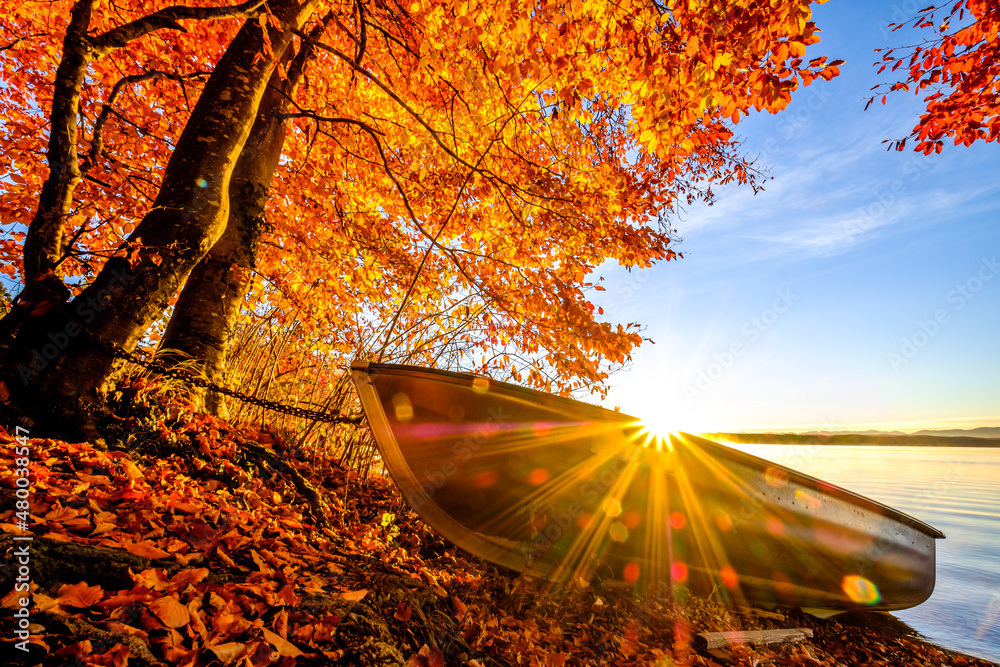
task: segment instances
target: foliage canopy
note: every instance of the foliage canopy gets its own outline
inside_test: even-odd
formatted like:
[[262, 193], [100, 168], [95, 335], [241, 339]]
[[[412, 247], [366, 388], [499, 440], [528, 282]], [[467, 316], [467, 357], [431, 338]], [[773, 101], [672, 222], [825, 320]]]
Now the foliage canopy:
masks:
[[[712, 198], [712, 186], [732, 182], [756, 184], [756, 172], [739, 154], [732, 127], [752, 110], [779, 112], [799, 84], [836, 76], [838, 62], [805, 58], [807, 46], [819, 41], [808, 0], [727, 3], [631, 1], [374, 0], [370, 2], [248, 2], [231, 7], [203, 0], [182, 8], [148, 0], [7, 3], [0, 15], [0, 117], [4, 118], [0, 219], [7, 226], [0, 250], [6, 275], [32, 284], [57, 279], [77, 298], [102, 284], [98, 276], [110, 258], [124, 258], [139, 279], [88, 326], [88, 334], [129, 349], [138, 343], [176, 294], [189, 270], [222, 234], [228, 213], [227, 186], [270, 72], [283, 80], [292, 54], [311, 49], [300, 82], [281, 113], [288, 130], [269, 192], [260, 254], [252, 270], [245, 312], [293, 326], [288, 364], [371, 356], [483, 371], [556, 391], [601, 387], [610, 365], [621, 364], [642, 340], [637, 324], [609, 324], [587, 299], [590, 273], [608, 259], [632, 269], [676, 257], [667, 217], [679, 203]], [[34, 312], [51, 296], [30, 299]]]

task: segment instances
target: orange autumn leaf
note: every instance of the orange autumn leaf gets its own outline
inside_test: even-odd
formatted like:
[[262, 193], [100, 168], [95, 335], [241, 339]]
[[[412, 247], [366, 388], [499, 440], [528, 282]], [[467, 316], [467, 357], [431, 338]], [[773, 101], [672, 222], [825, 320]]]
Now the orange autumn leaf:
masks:
[[71, 658], [79, 662], [83, 662], [83, 659], [90, 656], [93, 651], [91, 640], [84, 640], [82, 641], [67, 645], [57, 650], [54, 655], [64, 658]]
[[92, 654], [88, 656], [86, 664], [91, 667], [127, 667], [130, 651], [129, 646], [120, 643], [101, 654]]
[[204, 580], [209, 574], [208, 568], [201, 567], [178, 571], [169, 581], [170, 585], [182, 588], [190, 584], [195, 584]]
[[284, 638], [287, 638], [288, 634], [288, 611], [285, 609], [281, 609], [274, 619], [273, 625], [275, 633]]
[[368, 589], [358, 589], [360, 590], [348, 591], [343, 591], [340, 593], [340, 597], [346, 600], [356, 602], [362, 600], [368, 593]]
[[262, 631], [266, 641], [274, 646], [282, 657], [296, 657], [304, 654], [296, 646], [276, 633], [272, 632], [263, 627]]
[[47, 521], [61, 523], [76, 519], [78, 516], [78, 511], [67, 507], [60, 507], [49, 512], [42, 517]]
[[459, 621], [464, 621], [468, 612], [467, 607], [461, 600], [456, 597], [452, 597], [451, 600], [454, 618]]
[[76, 584], [66, 584], [60, 587], [56, 600], [60, 605], [81, 608], [87, 608], [92, 606], [102, 599], [104, 592], [100, 585], [90, 586], [83, 582]]
[[90, 534], [91, 537], [101, 535], [112, 531], [118, 529], [117, 524], [109, 522], [102, 523], [98, 523], [94, 529]]
[[151, 568], [132, 575], [132, 580], [137, 584], [154, 591], [161, 591], [166, 589], [172, 580], [167, 579], [163, 570], [155, 568]]
[[22, 604], [22, 598], [37, 598], [37, 593], [32, 594], [27, 591], [19, 591], [15, 588], [13, 588], [0, 599], [0, 608], [11, 609], [17, 609], [23, 606], [27, 606], [27, 604]]
[[151, 559], [167, 558], [170, 554], [147, 541], [136, 543], [129, 543], [122, 545], [127, 551], [136, 555]]
[[169, 628], [178, 628], [188, 624], [190, 620], [190, 614], [187, 608], [175, 598], [171, 596], [165, 596], [150, 603], [148, 607], [149, 611], [157, 617], [163, 624]]
[[242, 642], [230, 642], [207, 647], [207, 650], [215, 654], [216, 658], [224, 665], [230, 664], [243, 657], [247, 654], [247, 645]]
[[[881, 55], [875, 64], [880, 74], [888, 70], [894, 79], [896, 71], [905, 72], [905, 77], [875, 86], [885, 105], [888, 92], [909, 91], [921, 97], [926, 109], [906, 138], [885, 142], [902, 151], [910, 139], [913, 150], [927, 154], [941, 152], [947, 138], [955, 145], [968, 146], [977, 141], [990, 142], [1000, 140], [1000, 60], [996, 57], [1000, 46], [1000, 5], [994, 0], [970, 0], [946, 5], [931, 5], [918, 10], [911, 18], [889, 25], [890, 29], [910, 28], [921, 31], [919, 46], [875, 51]], [[866, 108], [874, 102], [876, 94], [869, 98]]]

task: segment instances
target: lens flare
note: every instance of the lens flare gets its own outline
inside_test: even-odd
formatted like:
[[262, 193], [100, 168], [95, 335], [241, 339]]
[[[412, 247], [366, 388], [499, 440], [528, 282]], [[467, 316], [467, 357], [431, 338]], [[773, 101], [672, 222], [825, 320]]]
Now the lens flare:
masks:
[[618, 517], [622, 512], [621, 504], [617, 499], [611, 498], [606, 498], [603, 502], [603, 508], [606, 515], [610, 517]]
[[859, 575], [849, 575], [844, 577], [842, 587], [845, 593], [852, 601], [863, 604], [870, 605], [875, 604], [881, 600], [881, 595], [876, 585], [867, 579]]
[[765, 482], [771, 486], [776, 487], [784, 487], [788, 482], [788, 473], [783, 469], [772, 466], [766, 469], [764, 474]]
[[392, 401], [394, 408], [394, 414], [397, 421], [402, 422], [409, 422], [414, 417], [414, 411], [409, 396], [404, 393], [398, 393], [393, 396]]
[[645, 447], [662, 451], [671, 449], [670, 437], [676, 430], [673, 420], [662, 416], [642, 419], [634, 424], [639, 430], [634, 440]]
[[532, 484], [537, 485], [542, 484], [548, 480], [550, 475], [548, 470], [545, 468], [535, 468], [529, 475], [528, 479]]
[[484, 489], [493, 486], [499, 478], [499, 474], [494, 470], [486, 470], [474, 475], [472, 482], [476, 488]]
[[609, 532], [612, 540], [619, 542], [625, 542], [629, 536], [629, 531], [625, 524], [619, 522], [615, 522], [610, 526]]

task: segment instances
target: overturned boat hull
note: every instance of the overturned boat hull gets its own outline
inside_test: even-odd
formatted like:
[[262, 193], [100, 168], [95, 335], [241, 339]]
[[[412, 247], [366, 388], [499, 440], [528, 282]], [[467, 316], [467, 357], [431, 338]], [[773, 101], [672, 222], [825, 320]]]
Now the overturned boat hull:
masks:
[[918, 605], [932, 593], [935, 577], [935, 540], [945, 536], [927, 524], [884, 505], [812, 477], [697, 436], [678, 432], [660, 438], [646, 430], [640, 420], [614, 411], [473, 375], [387, 364], [358, 363], [351, 373], [388, 471], [406, 499], [426, 523], [462, 549], [503, 566], [558, 582], [596, 577], [645, 589], [682, 585], [696, 593], [757, 605], [792, 605], [828, 613], [859, 608], [894, 610]]

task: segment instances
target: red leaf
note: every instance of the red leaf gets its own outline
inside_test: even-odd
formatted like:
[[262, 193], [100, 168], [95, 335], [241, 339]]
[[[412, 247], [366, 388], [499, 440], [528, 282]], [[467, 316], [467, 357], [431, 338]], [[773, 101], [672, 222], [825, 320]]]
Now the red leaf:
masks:
[[400, 602], [394, 615], [395, 618], [399, 620], [404, 622], [408, 622], [412, 614], [412, 609], [404, 602]]

